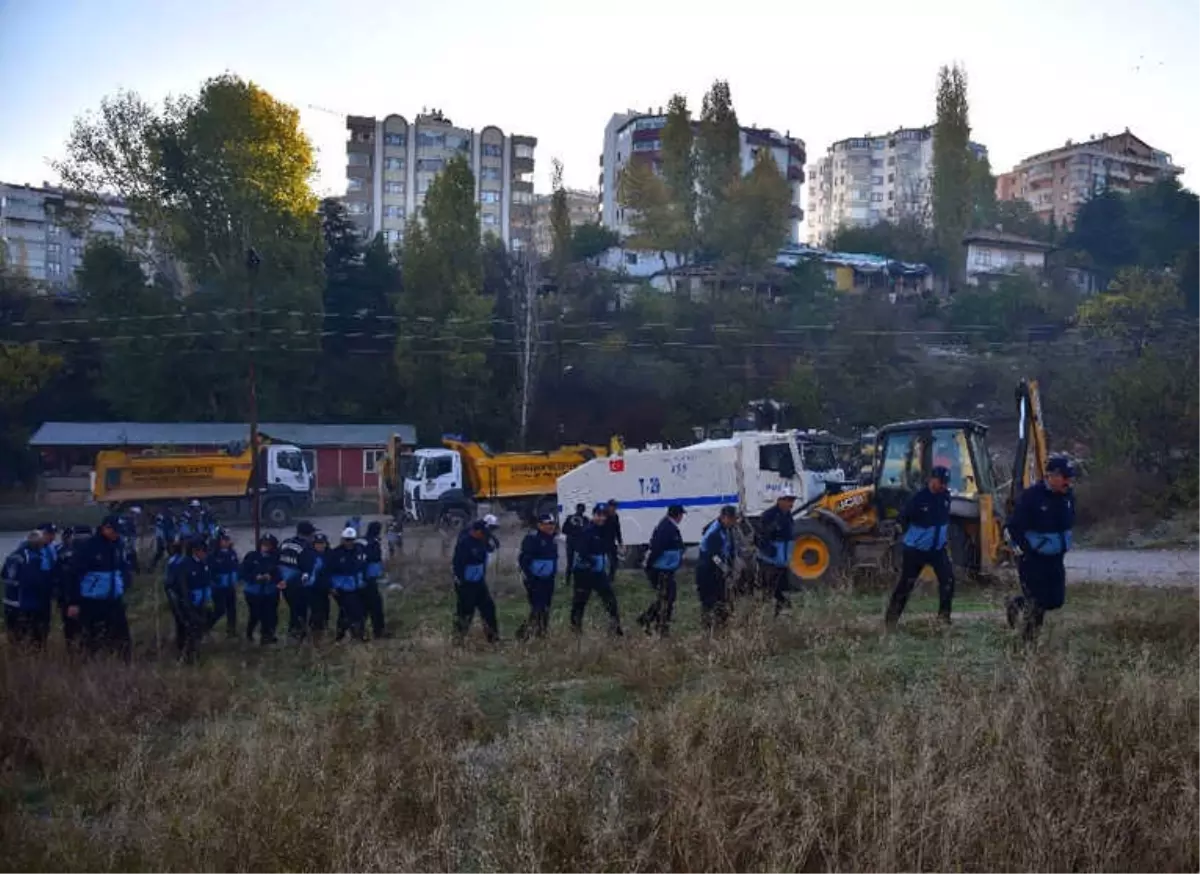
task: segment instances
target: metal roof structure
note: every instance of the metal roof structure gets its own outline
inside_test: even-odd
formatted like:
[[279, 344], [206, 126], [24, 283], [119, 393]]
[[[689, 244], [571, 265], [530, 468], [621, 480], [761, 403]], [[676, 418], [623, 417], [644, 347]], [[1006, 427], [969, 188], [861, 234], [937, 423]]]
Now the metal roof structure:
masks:
[[[126, 446], [172, 446], [205, 445], [220, 446], [235, 442], [249, 442], [249, 423], [226, 423], [186, 422], [164, 423], [126, 422], [45, 422], [30, 439], [29, 445], [35, 447], [52, 447], [57, 446], [111, 448]], [[303, 448], [346, 446], [384, 446], [393, 434], [397, 434], [406, 445], [415, 445], [416, 434], [414, 426], [399, 424], [320, 424], [263, 422], [259, 426], [260, 432], [277, 441], [292, 443]]]

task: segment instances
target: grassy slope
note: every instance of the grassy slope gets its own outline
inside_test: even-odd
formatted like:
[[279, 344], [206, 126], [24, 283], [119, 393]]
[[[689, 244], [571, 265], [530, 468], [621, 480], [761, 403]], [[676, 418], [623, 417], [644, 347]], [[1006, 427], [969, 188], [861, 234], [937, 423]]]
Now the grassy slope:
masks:
[[[597, 624], [578, 642], [566, 632], [561, 589], [551, 638], [539, 644], [453, 647], [446, 638], [451, 602], [433, 575], [389, 601], [401, 639], [375, 645], [263, 650], [238, 641], [210, 640], [201, 666], [186, 669], [154, 654], [155, 621], [146, 593], [133, 607], [139, 659], [132, 670], [66, 665], [56, 652], [41, 661], [0, 655], [0, 836], [6, 867], [18, 869], [763, 869], [1197, 869], [1198, 626], [1195, 593], [1076, 588], [1034, 653], [1016, 644], [996, 616], [998, 592], [962, 592], [960, 621], [947, 633], [933, 626], [931, 593], [915, 598], [899, 635], [879, 634], [883, 591], [810, 594], [781, 622], [757, 605], [743, 607], [727, 635], [712, 641], [699, 633], [690, 576], [682, 583], [677, 633], [667, 642], [633, 636], [610, 644]], [[499, 581], [502, 630], [510, 635], [524, 610], [514, 580]], [[620, 588], [627, 627], [649, 596], [632, 574]]]

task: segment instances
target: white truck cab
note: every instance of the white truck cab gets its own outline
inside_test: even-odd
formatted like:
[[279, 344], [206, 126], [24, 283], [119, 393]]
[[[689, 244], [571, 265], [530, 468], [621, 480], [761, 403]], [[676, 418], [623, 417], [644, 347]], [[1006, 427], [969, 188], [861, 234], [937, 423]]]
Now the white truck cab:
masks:
[[464, 487], [464, 474], [461, 456], [457, 451], [444, 448], [424, 448], [413, 451], [410, 463], [412, 474], [404, 478], [404, 511], [409, 519], [420, 522], [460, 522], [473, 517], [474, 505]]

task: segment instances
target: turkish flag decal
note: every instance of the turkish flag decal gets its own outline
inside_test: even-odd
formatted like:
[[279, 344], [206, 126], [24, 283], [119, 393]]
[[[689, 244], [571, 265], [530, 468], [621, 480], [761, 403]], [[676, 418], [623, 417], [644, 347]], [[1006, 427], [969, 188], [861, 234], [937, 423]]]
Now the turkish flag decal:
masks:
[[610, 472], [618, 473], [623, 472], [625, 468], [624, 461], [622, 458], [617, 458], [609, 460], [609, 468]]

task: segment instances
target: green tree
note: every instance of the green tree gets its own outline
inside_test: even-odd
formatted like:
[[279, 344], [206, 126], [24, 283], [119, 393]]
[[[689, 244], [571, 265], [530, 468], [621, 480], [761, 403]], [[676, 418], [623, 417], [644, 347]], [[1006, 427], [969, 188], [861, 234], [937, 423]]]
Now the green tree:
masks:
[[609, 249], [621, 244], [619, 235], [614, 231], [602, 225], [598, 222], [590, 222], [577, 225], [572, 230], [572, 260], [577, 263], [587, 261], [597, 257]]
[[422, 434], [439, 434], [450, 428], [474, 430], [481, 424], [486, 408], [484, 402], [488, 393], [487, 350], [492, 343], [489, 328], [494, 302], [481, 294], [483, 279], [479, 220], [474, 191], [474, 178], [464, 158], [450, 160], [428, 189], [420, 221], [411, 219], [406, 230], [401, 260], [404, 287], [395, 307], [402, 328], [396, 344], [397, 372], [409, 414]]
[[563, 163], [556, 158], [552, 162], [552, 192], [549, 218], [552, 237], [552, 249], [551, 262], [553, 266], [556, 280], [562, 283], [567, 265], [570, 263], [572, 254], [572, 229], [566, 192], [563, 183]]
[[728, 215], [725, 209], [733, 185], [741, 176], [740, 147], [740, 128], [727, 81], [717, 80], [704, 96], [696, 141], [696, 170], [699, 192], [699, 235], [704, 248], [719, 249], [719, 241], [724, 234]]
[[1082, 304], [1078, 311], [1078, 321], [1081, 327], [1091, 335], [1102, 338], [1113, 338], [1124, 341], [1139, 355], [1153, 342], [1166, 334], [1173, 323], [1184, 320], [1184, 301], [1179, 293], [1177, 281], [1165, 273], [1138, 268], [1130, 268], [1119, 273], [1107, 290]]
[[671, 205], [672, 233], [675, 237], [674, 250], [689, 256], [697, 247], [697, 174], [695, 141], [690, 113], [685, 96], [675, 93], [669, 100], [665, 123], [661, 133], [662, 176]]
[[869, 226], [845, 226], [838, 229], [828, 241], [827, 248], [833, 251], [876, 254], [903, 261], [928, 264], [936, 270], [942, 267], [941, 252], [937, 249], [931, 233], [921, 222], [910, 218], [903, 218], [895, 222], [883, 221]]
[[618, 193], [618, 200], [627, 211], [632, 232], [627, 242], [632, 248], [651, 250], [659, 254], [669, 285], [673, 286], [673, 275], [677, 254], [675, 247], [680, 239], [677, 233], [676, 212], [665, 184], [648, 162], [635, 159], [630, 161], [620, 174]]
[[936, 120], [933, 130], [933, 160], [932, 205], [934, 232], [952, 282], [957, 283], [964, 279], [965, 255], [962, 239], [970, 224], [972, 207], [972, 163], [974, 159], [968, 148], [970, 132], [966, 72], [956, 64], [950, 67], [943, 66], [939, 72], [936, 103]]
[[788, 235], [791, 200], [790, 187], [770, 152], [764, 149], [758, 155], [750, 173], [735, 180], [730, 187], [724, 207], [726, 213], [719, 245], [725, 261], [743, 271], [761, 268], [772, 262]]
[[997, 222], [996, 178], [991, 171], [990, 162], [986, 154], [978, 158], [969, 153], [970, 206], [971, 210], [970, 226], [968, 230], [972, 228], [981, 228], [994, 226]]

